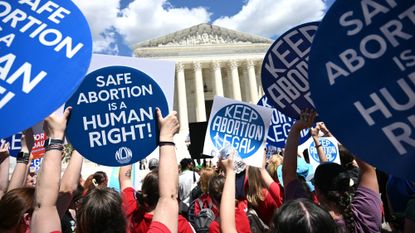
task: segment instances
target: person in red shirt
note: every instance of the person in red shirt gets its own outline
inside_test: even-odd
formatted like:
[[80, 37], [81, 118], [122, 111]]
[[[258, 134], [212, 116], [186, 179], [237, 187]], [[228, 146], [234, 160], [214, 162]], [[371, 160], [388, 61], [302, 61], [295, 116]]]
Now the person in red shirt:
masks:
[[264, 157], [264, 164], [262, 168], [248, 167], [248, 172], [247, 199], [250, 206], [256, 211], [258, 215], [265, 224], [270, 225], [272, 217], [276, 209], [280, 207], [283, 202], [283, 195], [281, 191], [280, 185], [274, 181], [265, 168], [265, 163], [266, 159]]
[[[143, 181], [142, 191], [136, 192], [132, 186], [131, 174], [132, 165], [128, 165], [120, 168], [119, 176], [121, 189], [122, 201], [122, 206], [128, 222], [127, 232], [134, 233], [144, 233], [148, 231], [153, 219], [154, 210], [158, 202], [159, 196], [159, 179], [158, 170], [154, 170], [147, 174]], [[183, 233], [193, 233], [191, 226], [185, 218], [179, 215], [178, 220], [178, 232]]]
[[[209, 233], [219, 233], [223, 231], [223, 227], [221, 226], [225, 223], [221, 220], [227, 217], [223, 215], [221, 208], [224, 201], [223, 198], [225, 181], [225, 177], [221, 175], [216, 175], [210, 180], [209, 185], [209, 193], [213, 201], [216, 206], [220, 206], [220, 214], [219, 219], [213, 221], [209, 227]], [[232, 215], [237, 216], [232, 220], [235, 225], [238, 233], [251, 233], [249, 221], [242, 204], [238, 203], [235, 203], [235, 191], [234, 191], [232, 200], [228, 200], [232, 206], [233, 211]], [[232, 185], [235, 190], [235, 173], [233, 173], [233, 181]], [[226, 177], [226, 182], [228, 182], [228, 177]], [[228, 171], [226, 174], [228, 175]]]

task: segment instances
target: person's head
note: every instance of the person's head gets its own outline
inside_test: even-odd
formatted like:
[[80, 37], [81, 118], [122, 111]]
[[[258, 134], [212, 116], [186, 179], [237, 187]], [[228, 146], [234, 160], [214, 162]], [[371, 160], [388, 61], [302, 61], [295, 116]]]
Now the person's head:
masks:
[[216, 174], [215, 170], [213, 168], [205, 167], [200, 170], [200, 175], [199, 186], [202, 192], [204, 193], [208, 193], [209, 181], [212, 180], [210, 179], [216, 175]]
[[267, 187], [261, 176], [261, 173], [259, 168], [253, 167], [249, 167], [248, 170], [248, 182], [247, 199], [250, 204], [255, 207], [259, 206], [260, 202], [264, 201], [265, 198], [263, 194], [263, 189], [266, 189]]
[[153, 159], [150, 159], [148, 164], [149, 170], [151, 170], [158, 169], [159, 165], [159, 160], [155, 158], [151, 158]]
[[137, 197], [137, 201], [139, 202], [139, 206], [143, 208], [145, 212], [149, 212], [155, 209], [156, 206], [159, 198], [159, 191], [158, 180], [159, 182], [158, 170], [152, 170], [151, 172], [147, 174], [143, 181], [142, 186], [142, 191], [136, 193]]
[[37, 177], [37, 173], [36, 175], [35, 171], [29, 171], [27, 175], [25, 183], [25, 187], [30, 187], [34, 188], [36, 185]]
[[108, 179], [106, 173], [101, 171], [99, 171], [89, 176], [88, 177], [85, 181], [84, 184], [84, 195], [85, 195], [92, 190], [96, 188], [102, 188], [107, 187], [108, 183]]
[[180, 166], [182, 171], [188, 170], [192, 170], [193, 166], [193, 160], [189, 158], [185, 158], [180, 161]]
[[219, 206], [221, 199], [222, 194], [225, 181], [225, 177], [222, 175], [214, 175], [209, 182], [208, 190], [209, 195], [212, 199], [213, 203]]
[[353, 168], [353, 163], [355, 159], [355, 156], [346, 148], [342, 145], [339, 145], [338, 148], [339, 148], [339, 152], [341, 164], [344, 168], [348, 169]]
[[5, 194], [0, 201], [0, 232], [4, 232], [23, 233], [30, 227], [30, 222], [32, 213], [34, 209], [34, 198], [35, 188], [25, 187], [27, 188], [17, 188], [10, 191]]
[[308, 199], [295, 199], [287, 202], [282, 205], [273, 216], [271, 228], [272, 232], [281, 233], [290, 233], [294, 232], [311, 233], [337, 233], [337, 227], [335, 222], [328, 212], [323, 209]]
[[268, 172], [274, 180], [277, 180], [277, 170], [278, 166], [282, 164], [283, 160], [283, 157], [281, 155], [277, 154], [273, 154], [268, 161], [267, 172], [268, 170]]
[[83, 201], [77, 213], [77, 225], [76, 232], [79, 233], [126, 233], [126, 220], [122, 208], [122, 204], [120, 195], [112, 189], [108, 188], [95, 188], [88, 193], [83, 199]]
[[342, 214], [345, 221], [348, 232], [354, 232], [355, 226], [352, 212], [351, 211], [351, 203], [353, 199], [354, 195], [353, 181], [350, 177], [349, 173], [340, 165], [335, 163], [323, 163], [318, 166], [316, 170], [314, 178], [314, 182], [316, 189], [316, 193], [319, 200], [323, 207], [324, 207], [328, 210], [332, 210], [333, 208], [337, 208]]

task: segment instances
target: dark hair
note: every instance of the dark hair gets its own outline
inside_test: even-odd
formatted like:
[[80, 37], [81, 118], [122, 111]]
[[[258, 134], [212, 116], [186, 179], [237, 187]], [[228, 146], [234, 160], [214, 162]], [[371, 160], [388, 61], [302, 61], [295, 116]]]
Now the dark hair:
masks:
[[183, 171], [187, 169], [188, 169], [188, 165], [192, 164], [193, 162], [193, 160], [189, 158], [185, 158], [180, 161], [181, 170]]
[[353, 214], [351, 208], [351, 203], [353, 199], [354, 195], [354, 189], [351, 183], [351, 178], [347, 171], [340, 165], [335, 163], [323, 163], [318, 166], [315, 173], [314, 179], [315, 185], [317, 188], [328, 201], [338, 206], [342, 214], [346, 224], [347, 232], [355, 232], [355, 222]]
[[338, 148], [339, 148], [339, 152], [341, 164], [345, 169], [349, 169], [353, 167], [353, 161], [355, 158], [355, 156], [346, 148], [342, 145], [339, 145]]
[[10, 191], [5, 194], [0, 201], [0, 230], [10, 230], [19, 225], [23, 218], [25, 213], [32, 214], [34, 209], [34, 197], [35, 189], [31, 187], [27, 187], [23, 188], [17, 188]]
[[337, 233], [337, 226], [335, 222], [328, 212], [323, 209], [308, 199], [300, 198], [284, 203], [277, 211], [273, 216], [271, 228], [272, 232], [283, 233], [301, 232], [302, 233]]
[[88, 177], [85, 182], [84, 185], [84, 192], [83, 194], [85, 195], [92, 190], [98, 187], [102, 188], [106, 187], [107, 181], [108, 183], [108, 178], [105, 172], [101, 171], [98, 171], [93, 174], [89, 176]]
[[77, 226], [76, 233], [126, 233], [126, 220], [122, 208], [121, 196], [115, 190], [108, 188], [97, 188], [90, 191], [83, 199], [82, 204], [77, 213]]
[[147, 174], [143, 181], [142, 187], [142, 191], [137, 192], [136, 194], [137, 200], [141, 209], [142, 207], [145, 212], [149, 212], [155, 209], [156, 206], [159, 198], [159, 188], [158, 184], [159, 178], [157, 169], [156, 169], [151, 171], [151, 172]]
[[214, 178], [213, 176], [209, 182], [209, 188], [208, 186], [209, 194], [215, 204], [220, 204], [221, 198], [223, 191], [225, 181], [225, 177], [222, 175], [215, 175]]

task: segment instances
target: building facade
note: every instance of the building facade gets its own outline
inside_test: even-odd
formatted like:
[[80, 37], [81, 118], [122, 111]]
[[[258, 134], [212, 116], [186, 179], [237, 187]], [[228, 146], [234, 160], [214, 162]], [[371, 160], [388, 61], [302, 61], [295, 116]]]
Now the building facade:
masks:
[[200, 24], [189, 28], [154, 39], [136, 44], [134, 51], [134, 57], [169, 60], [176, 62], [174, 108], [178, 113], [181, 126], [180, 134], [182, 138], [186, 138], [189, 133], [188, 124], [194, 122], [202, 122], [208, 119], [214, 96], [221, 96], [256, 104], [263, 94], [260, 77], [263, 58], [268, 49], [272, 45], [272, 40], [208, 24]]

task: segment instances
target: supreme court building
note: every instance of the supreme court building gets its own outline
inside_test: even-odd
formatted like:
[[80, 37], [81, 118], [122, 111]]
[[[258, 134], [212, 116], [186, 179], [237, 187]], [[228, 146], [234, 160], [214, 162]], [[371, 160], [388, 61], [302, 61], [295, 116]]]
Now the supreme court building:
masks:
[[261, 83], [261, 67], [264, 56], [273, 41], [267, 38], [244, 33], [209, 24], [200, 24], [195, 26], [160, 37], [136, 44], [134, 48], [134, 57], [168, 60], [176, 62], [174, 109], [178, 112], [181, 128], [179, 135], [184, 139], [189, 135], [188, 123], [207, 121], [215, 94], [221, 96], [256, 104], [263, 94]]

